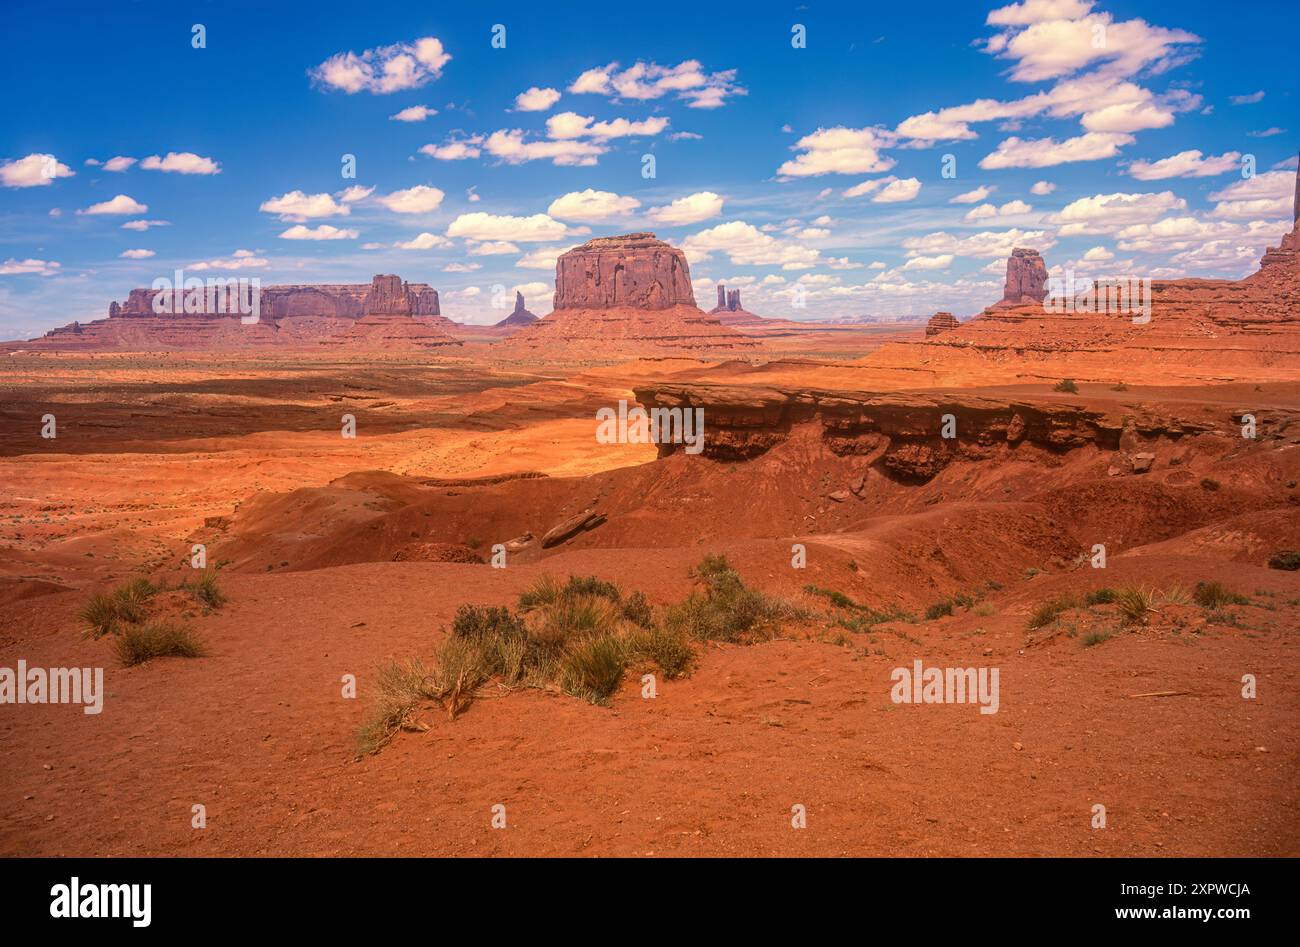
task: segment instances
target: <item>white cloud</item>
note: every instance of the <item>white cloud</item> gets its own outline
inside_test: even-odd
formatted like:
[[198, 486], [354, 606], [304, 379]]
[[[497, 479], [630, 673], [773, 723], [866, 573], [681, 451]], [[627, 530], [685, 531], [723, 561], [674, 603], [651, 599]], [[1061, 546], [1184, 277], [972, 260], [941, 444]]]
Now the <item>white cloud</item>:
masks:
[[1059, 141], [1051, 138], [1025, 140], [1012, 136], [1000, 143], [996, 150], [981, 160], [980, 167], [986, 169], [1049, 167], [1072, 162], [1096, 160], [1114, 157], [1122, 146], [1133, 144], [1136, 140], [1132, 135], [1101, 132], [1090, 132], [1083, 135]]
[[110, 172], [119, 173], [124, 172], [136, 163], [137, 159], [133, 157], [123, 156], [116, 156], [103, 163], [103, 170]]
[[1030, 213], [1032, 209], [1031, 205], [1019, 200], [1013, 200], [996, 207], [993, 203], [982, 204], [974, 208], [965, 215], [963, 219], [969, 222], [986, 219], [995, 219], [1022, 215]]
[[472, 245], [469, 251], [471, 255], [478, 256], [501, 255], [519, 253], [521, 249], [514, 243], [507, 240], [495, 240]]
[[538, 242], [559, 239], [567, 235], [569, 227], [545, 214], [537, 214], [525, 217], [494, 215], [482, 211], [459, 215], [447, 228], [448, 237], [459, 237], [483, 242], [501, 240], [524, 242]]
[[713, 252], [724, 252], [734, 265], [780, 265], [787, 270], [812, 268], [819, 260], [819, 251], [791, 242], [780, 240], [743, 221], [733, 221], [710, 228], [688, 237], [682, 242], [682, 248], [692, 260], [708, 259]]
[[235, 251], [230, 258], [219, 258], [207, 261], [202, 261], [190, 264], [187, 268], [196, 271], [254, 269], [263, 268], [269, 265], [269, 261], [264, 258], [259, 257], [252, 251], [241, 249]]
[[119, 254], [120, 258], [129, 259], [147, 259], [155, 256], [155, 251], [147, 249], [128, 249]]
[[599, 222], [627, 215], [641, 206], [637, 199], [606, 191], [599, 191], [588, 188], [579, 192], [570, 192], [552, 201], [547, 210], [548, 215], [559, 219], [586, 222]]
[[349, 204], [358, 202], [366, 198], [375, 190], [375, 186], [367, 187], [355, 185], [347, 188], [337, 194], [338, 199], [345, 204]]
[[788, 177], [816, 176], [830, 173], [845, 174], [877, 173], [889, 170], [895, 163], [893, 159], [881, 155], [880, 150], [896, 143], [896, 136], [888, 130], [876, 127], [854, 129], [840, 126], [829, 128], [822, 128], [799, 139], [792, 149], [802, 153], [778, 167], [777, 176]]
[[489, 136], [485, 144], [487, 152], [511, 165], [536, 160], [551, 160], [554, 164], [562, 166], [590, 166], [596, 164], [598, 156], [606, 152], [608, 147], [593, 142], [576, 140], [524, 140], [524, 132], [519, 129], [496, 131]]
[[161, 220], [135, 220], [126, 222], [121, 225], [121, 229], [125, 229], [135, 231], [146, 231], [152, 227], [168, 226], [170, 222]]
[[1186, 201], [1169, 191], [1157, 193], [1117, 193], [1096, 195], [1075, 200], [1047, 220], [1051, 223], [1061, 225], [1059, 233], [1063, 236], [1115, 233], [1129, 225], [1151, 223], [1170, 212], [1186, 208]]
[[1066, 19], [1077, 19], [1089, 13], [1094, 4], [1094, 0], [1024, 0], [995, 10], [988, 14], [986, 21], [989, 25], [1006, 26], [1025, 26], [1039, 22]]
[[133, 215], [147, 212], [148, 206], [138, 202], [125, 194], [119, 194], [109, 200], [95, 204], [85, 209], [77, 211], [78, 214], [91, 215]]
[[56, 178], [74, 176], [75, 172], [57, 160], [52, 154], [34, 153], [22, 158], [0, 164], [0, 183], [7, 187], [20, 188], [49, 185]]
[[443, 267], [443, 272], [451, 273], [466, 272], [472, 272], [482, 268], [482, 264], [474, 262], [472, 263], [452, 262]]
[[515, 264], [516, 268], [546, 270], [554, 271], [558, 257], [574, 246], [553, 246], [551, 247], [538, 247], [521, 257]]
[[390, 120], [412, 123], [422, 121], [439, 113], [435, 108], [419, 105], [406, 107], [390, 117]]
[[446, 141], [441, 145], [427, 144], [420, 147], [419, 152], [439, 160], [457, 160], [474, 159], [480, 156], [484, 136], [472, 136], [465, 138]]
[[395, 213], [412, 214], [431, 212], [440, 206], [445, 196], [444, 192], [438, 188], [424, 185], [418, 185], [413, 187], [396, 191], [375, 199], [378, 203]]
[[914, 238], [905, 238], [902, 243], [910, 256], [951, 254], [978, 259], [1001, 258], [1004, 262], [1014, 247], [1031, 247], [1044, 251], [1055, 245], [1055, 240], [1044, 231], [1027, 231], [1016, 228], [1011, 228], [1004, 231], [984, 231], [976, 234], [956, 237], [941, 231]]
[[1115, 259], [1115, 255], [1103, 246], [1097, 246], [1090, 249], [1083, 255], [1082, 260], [1086, 262], [1107, 262]]
[[1142, 160], [1135, 161], [1128, 167], [1128, 174], [1139, 180], [1156, 180], [1172, 178], [1192, 178], [1213, 176], [1225, 173], [1238, 167], [1242, 156], [1239, 152], [1232, 151], [1218, 156], [1204, 156], [1200, 150], [1187, 150], [1153, 162]]
[[281, 239], [318, 241], [325, 240], [356, 239], [359, 231], [352, 229], [342, 229], [326, 224], [311, 228], [301, 224], [298, 224], [285, 230], [279, 235]]
[[220, 173], [220, 165], [212, 159], [188, 152], [169, 152], [164, 158], [154, 154], [145, 158], [139, 163], [142, 169], [184, 174], [211, 175]]
[[692, 108], [716, 108], [724, 105], [729, 97], [746, 94], [746, 90], [735, 82], [736, 69], [706, 73], [698, 60], [686, 60], [675, 66], [663, 66], [653, 63], [638, 62], [620, 72], [617, 63], [585, 70], [571, 85], [569, 91], [576, 94], [601, 94], [615, 100], [651, 100], [674, 94]]
[[915, 178], [905, 178], [891, 181], [872, 198], [873, 203], [893, 203], [910, 201], [916, 198], [921, 189], [921, 182]]
[[997, 188], [988, 186], [981, 186], [973, 190], [968, 191], [951, 199], [948, 203], [963, 204], [976, 204], [981, 202], [993, 192]]
[[522, 112], [545, 111], [561, 99], [561, 93], [553, 88], [545, 88], [531, 87], [516, 97], [515, 102], [515, 109]]
[[412, 250], [424, 250], [450, 246], [451, 241], [440, 235], [427, 232], [422, 232], [410, 240], [396, 243], [394, 246], [399, 249]]
[[941, 270], [950, 267], [955, 258], [951, 253], [932, 257], [919, 256], [911, 258], [903, 267], [904, 270], [920, 269], [925, 270]]
[[17, 260], [9, 257], [0, 267], [0, 275], [25, 275], [30, 274], [44, 276], [56, 276], [61, 265], [57, 262], [34, 259]]
[[315, 83], [328, 89], [335, 89], [351, 94], [361, 91], [382, 94], [419, 87], [440, 76], [444, 66], [451, 59], [438, 38], [426, 37], [411, 43], [402, 43], [366, 50], [359, 55], [350, 51], [336, 54], [307, 73]]
[[597, 122], [590, 116], [583, 116], [573, 112], [561, 112], [547, 119], [547, 133], [551, 139], [595, 138], [605, 140], [622, 137], [657, 135], [668, 126], [668, 118], [654, 117], [640, 121], [633, 121], [623, 118]]
[[1262, 89], [1254, 93], [1243, 95], [1237, 95], [1229, 97], [1230, 102], [1235, 105], [1254, 104], [1262, 101], [1266, 94]]
[[1186, 31], [1153, 26], [1140, 19], [1117, 22], [1107, 13], [1080, 15], [1076, 13], [1069, 18], [1040, 19], [1027, 23], [997, 23], [991, 18], [1001, 11], [990, 15], [990, 23], [1008, 27], [988, 42], [985, 48], [998, 57], [1015, 61], [1009, 74], [1016, 81], [1037, 82], [1069, 75], [1091, 65], [1102, 63], [1111, 74], [1129, 76], [1145, 69], [1153, 73], [1163, 72], [1189, 55], [1186, 47], [1202, 42], [1200, 37]]
[[650, 208], [649, 216], [654, 222], [667, 226], [683, 225], [697, 223], [721, 215], [724, 201], [722, 196], [710, 191], [694, 193], [674, 200], [668, 204]]
[[259, 211], [277, 214], [280, 220], [288, 222], [301, 222], [311, 219], [350, 214], [350, 209], [346, 203], [340, 204], [328, 192], [309, 195], [300, 190], [295, 190], [264, 201], [259, 207]]
[[1056, 184], [1045, 180], [1041, 180], [1034, 183], [1030, 189], [1032, 194], [1038, 196], [1048, 196], [1056, 190]]

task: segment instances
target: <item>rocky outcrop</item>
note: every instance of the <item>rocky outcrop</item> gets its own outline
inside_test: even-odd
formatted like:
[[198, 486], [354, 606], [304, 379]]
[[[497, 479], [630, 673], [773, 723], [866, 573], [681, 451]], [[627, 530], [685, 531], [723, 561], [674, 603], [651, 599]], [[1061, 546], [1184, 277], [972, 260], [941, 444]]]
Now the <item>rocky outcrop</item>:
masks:
[[713, 314], [744, 312], [741, 300], [741, 293], [740, 289], [732, 290], [727, 290], [723, 284], [717, 285], [718, 303], [716, 307], [709, 312]]
[[654, 233], [636, 233], [619, 236], [594, 239], [561, 255], [557, 262], [554, 309], [605, 309], [623, 307], [656, 310], [682, 305], [695, 307], [688, 265], [683, 251], [655, 238]]
[[538, 317], [530, 311], [525, 308], [524, 299], [521, 292], [517, 291], [514, 312], [494, 325], [499, 328], [517, 328], [527, 326], [538, 321]]
[[928, 338], [956, 328], [961, 324], [950, 312], [938, 312], [927, 321], [925, 333]]
[[1011, 255], [1008, 259], [1003, 299], [998, 305], [1018, 305], [1036, 303], [1041, 303], [1046, 297], [1047, 270], [1044, 262], [1038, 251], [1033, 249], [1014, 248]]
[[397, 275], [375, 275], [363, 304], [363, 315], [342, 332], [323, 340], [321, 344], [351, 348], [386, 350], [399, 349], [423, 349], [462, 345], [463, 343], [447, 334], [430, 318], [414, 315], [418, 297]]
[[597, 527], [606, 521], [606, 516], [602, 513], [592, 510], [587, 510], [574, 516], [567, 518], [547, 531], [542, 538], [542, 548], [551, 548], [564, 542], [580, 533]]

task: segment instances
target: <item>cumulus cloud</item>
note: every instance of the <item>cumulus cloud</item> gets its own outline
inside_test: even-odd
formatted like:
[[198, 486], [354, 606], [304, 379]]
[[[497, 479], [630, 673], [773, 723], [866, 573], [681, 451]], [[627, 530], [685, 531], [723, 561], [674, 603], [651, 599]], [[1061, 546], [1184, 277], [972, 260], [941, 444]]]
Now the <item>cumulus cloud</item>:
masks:
[[1024, 168], [1041, 168], [1074, 162], [1096, 160], [1113, 157], [1119, 152], [1120, 147], [1135, 143], [1133, 135], [1101, 132], [1090, 132], [1083, 135], [1059, 141], [1051, 138], [1025, 140], [1012, 136], [1000, 143], [996, 150], [981, 160], [980, 167], [985, 169]]
[[156, 170], [165, 172], [195, 175], [211, 175], [220, 173], [220, 165], [212, 159], [189, 152], [169, 152], [164, 158], [154, 154], [145, 158], [140, 163], [141, 168], [148, 170]]
[[438, 114], [437, 110], [433, 108], [421, 105], [406, 107], [390, 117], [390, 120], [405, 122], [419, 122]]
[[710, 191], [694, 193], [674, 200], [668, 204], [650, 208], [649, 216], [654, 222], [667, 226], [683, 225], [697, 223], [720, 215], [725, 201], [722, 196]]
[[410, 188], [398, 190], [386, 195], [376, 198], [377, 202], [395, 213], [412, 214], [431, 212], [441, 205], [445, 195], [443, 191], [435, 187], [418, 185]]
[[1246, 220], [1265, 218], [1287, 217], [1292, 213], [1295, 182], [1295, 176], [1284, 169], [1255, 175], [1238, 181], [1210, 195], [1210, 199], [1218, 202], [1211, 214], [1216, 217]]
[[532, 87], [516, 96], [515, 109], [522, 112], [539, 111], [545, 111], [559, 101], [561, 93], [553, 88], [545, 88]]
[[484, 145], [488, 153], [509, 164], [518, 164], [535, 160], [550, 160], [553, 164], [561, 166], [591, 166], [596, 164], [599, 156], [608, 150], [606, 146], [593, 142], [574, 139], [566, 140], [525, 140], [525, 131], [518, 129], [496, 131], [489, 136]]
[[1107, 262], [1115, 259], [1115, 255], [1103, 246], [1096, 246], [1085, 252], [1081, 259], [1085, 262]]
[[192, 263], [186, 268], [194, 271], [256, 269], [263, 268], [269, 265], [269, 261], [264, 258], [258, 256], [252, 251], [244, 249], [238, 249], [228, 258], [220, 258]]
[[561, 222], [545, 214], [536, 214], [526, 217], [488, 214], [482, 211], [459, 215], [448, 227], [447, 236], [485, 242], [501, 240], [523, 242], [540, 242], [558, 239], [567, 235], [569, 228]]
[[746, 94], [746, 90], [736, 83], [736, 69], [708, 73], [698, 60], [686, 60], [675, 66], [663, 66], [650, 62], [639, 62], [621, 71], [617, 62], [586, 70], [571, 84], [568, 91], [577, 94], [601, 94], [613, 100], [652, 100], [671, 94], [685, 101], [690, 108], [720, 108], [730, 97]]
[[61, 264], [57, 262], [31, 258], [22, 260], [10, 258], [0, 265], [0, 275], [29, 275], [52, 276], [57, 275]]
[[522, 256], [514, 265], [518, 268], [554, 271], [558, 257], [574, 246], [552, 246], [550, 247], [539, 247]]
[[963, 219], [968, 222], [972, 222], [980, 220], [993, 219], [1023, 215], [1032, 212], [1032, 206], [1020, 200], [1013, 200], [998, 206], [991, 203], [985, 203], [977, 206], [967, 213]]
[[514, 243], [507, 240], [496, 240], [471, 245], [469, 252], [475, 256], [499, 255], [519, 253], [521, 249]]
[[0, 163], [0, 183], [7, 187], [20, 188], [49, 185], [57, 178], [74, 176], [75, 172], [57, 160], [53, 155], [41, 153], [32, 153], [20, 159]]
[[135, 231], [146, 231], [152, 227], [168, 226], [170, 222], [162, 220], [135, 220], [126, 222], [121, 225], [121, 229], [125, 229]]
[[977, 204], [985, 200], [996, 188], [988, 186], [981, 186], [977, 188], [959, 195], [951, 199], [948, 203], [965, 204]]
[[302, 222], [307, 220], [332, 216], [345, 216], [350, 214], [350, 207], [345, 203], [338, 203], [333, 196], [327, 193], [307, 194], [299, 189], [265, 200], [259, 207], [259, 211], [277, 214], [280, 220], [288, 222]]
[[464, 138], [449, 140], [440, 145], [428, 144], [421, 146], [419, 152], [439, 160], [459, 160], [474, 159], [480, 156], [484, 136], [471, 136]]
[[547, 210], [550, 216], [563, 220], [572, 220], [582, 222], [599, 222], [627, 215], [641, 206], [637, 199], [606, 191], [599, 191], [589, 188], [579, 192], [570, 192], [552, 201]]
[[547, 134], [553, 139], [595, 138], [605, 140], [613, 138], [660, 134], [667, 126], [669, 120], [660, 116], [634, 122], [624, 118], [596, 122], [592, 116], [583, 116], [573, 112], [562, 112], [547, 119]]
[[880, 150], [894, 144], [897, 139], [893, 133], [879, 127], [871, 127], [856, 129], [837, 126], [830, 128], [822, 128], [799, 139], [791, 149], [800, 152], [794, 159], [784, 162], [777, 170], [778, 176], [787, 178], [813, 176], [833, 173], [840, 174], [876, 173], [890, 170], [895, 164], [895, 160], [881, 155]]
[[482, 268], [482, 264], [474, 262], [469, 263], [457, 262], [452, 262], [443, 267], [443, 272], [451, 273], [466, 272], [472, 272]]
[[299, 224], [285, 230], [279, 235], [281, 239], [318, 241], [325, 240], [356, 239], [359, 231], [352, 229], [341, 229], [325, 223], [314, 228]]
[[1060, 225], [1059, 235], [1065, 236], [1114, 233], [1129, 225], [1153, 222], [1172, 211], [1186, 209], [1186, 201], [1169, 191], [1158, 193], [1119, 193], [1103, 194], [1077, 199], [1069, 204], [1058, 213], [1048, 218], [1048, 222]]
[[953, 254], [959, 257], [967, 257], [979, 259], [998, 258], [1005, 259], [1015, 247], [1031, 246], [1043, 251], [1055, 246], [1055, 240], [1042, 230], [1032, 231], [1011, 228], [1004, 231], [984, 231], [977, 234], [955, 237], [945, 232], [934, 232], [921, 237], [903, 239], [903, 245], [910, 256]]
[[119, 173], [124, 172], [137, 162], [137, 158], [126, 156], [116, 156], [103, 163], [103, 170], [110, 172]]
[[1142, 160], [1135, 161], [1128, 167], [1128, 173], [1138, 180], [1156, 180], [1172, 178], [1192, 178], [1214, 176], [1233, 170], [1239, 166], [1242, 155], [1234, 151], [1217, 156], [1204, 156], [1200, 150], [1187, 150], [1153, 162]]
[[394, 246], [399, 249], [410, 250], [425, 250], [449, 246], [451, 245], [451, 241], [440, 235], [428, 232], [422, 232], [410, 240], [396, 243]]
[[1030, 189], [1032, 194], [1038, 196], [1044, 196], [1049, 195], [1056, 190], [1056, 184], [1045, 180], [1041, 180], [1034, 183]]
[[126, 259], [147, 259], [155, 256], [155, 251], [147, 249], [126, 249], [118, 257]]
[[819, 251], [773, 237], [744, 221], [732, 221], [710, 228], [688, 237], [682, 242], [682, 248], [693, 261], [708, 259], [714, 251], [725, 253], [734, 265], [778, 265], [787, 270], [808, 269], [819, 261]]
[[921, 182], [915, 178], [900, 179], [894, 176], [888, 177], [866, 181], [847, 189], [843, 193], [845, 197], [851, 198], [874, 194], [872, 201], [876, 203], [893, 203], [910, 201], [920, 193]]
[[434, 37], [425, 37], [410, 43], [402, 43], [366, 50], [359, 54], [351, 51], [336, 54], [307, 72], [315, 84], [328, 90], [339, 90], [349, 94], [365, 91], [375, 94], [385, 94], [419, 87], [440, 76], [443, 68], [451, 58], [445, 51], [440, 40]]
[[94, 204], [86, 209], [77, 211], [78, 214], [89, 215], [133, 215], [147, 213], [148, 206], [143, 204], [124, 194], [119, 194], [109, 200]]
[[925, 270], [942, 270], [950, 267], [955, 258], [951, 253], [931, 257], [919, 256], [911, 258], [903, 267], [904, 270], [920, 269]]
[[1265, 96], [1264, 90], [1260, 90], [1252, 94], [1229, 96], [1230, 102], [1234, 105], [1254, 104], [1262, 101]]

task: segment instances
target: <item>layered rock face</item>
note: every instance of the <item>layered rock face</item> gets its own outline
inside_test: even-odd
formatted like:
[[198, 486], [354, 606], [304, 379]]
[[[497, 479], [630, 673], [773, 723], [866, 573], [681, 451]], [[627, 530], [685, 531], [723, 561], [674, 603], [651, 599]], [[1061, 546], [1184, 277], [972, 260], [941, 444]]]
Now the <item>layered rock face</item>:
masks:
[[554, 355], [578, 359], [607, 361], [646, 355], [723, 353], [760, 347], [760, 343], [724, 325], [716, 316], [702, 312], [695, 304], [685, 254], [648, 233], [594, 239], [557, 259], [555, 311], [502, 341], [498, 351], [515, 355]]
[[538, 321], [538, 317], [526, 308], [522, 293], [517, 291], [514, 311], [507, 317], [495, 324], [495, 327], [516, 328], [530, 325]]
[[1047, 270], [1044, 261], [1038, 251], [1033, 249], [1015, 248], [1008, 260], [1003, 300], [998, 305], [1018, 305], [1032, 303], [1041, 303], [1046, 297]]
[[931, 337], [956, 328], [961, 324], [950, 312], [938, 312], [929, 319], [925, 331], [925, 336]]
[[557, 263], [554, 309], [607, 309], [621, 307], [644, 309], [666, 309], [680, 305], [695, 307], [688, 266], [683, 252], [656, 238], [653, 233], [635, 233], [615, 237], [597, 238], [560, 256]]
[[445, 333], [431, 318], [415, 315], [414, 310], [419, 307], [419, 294], [414, 292], [397, 275], [375, 275], [363, 304], [363, 315], [344, 331], [321, 341], [324, 345], [383, 350], [436, 348], [464, 344]]
[[[439, 334], [455, 324], [440, 315], [439, 293], [426, 283], [407, 283], [392, 275], [379, 275], [369, 284], [313, 284], [267, 286], [260, 289], [258, 322], [246, 323], [240, 318], [252, 308], [246, 297], [240, 307], [233, 287], [222, 287], [204, 295], [196, 312], [155, 313], [155, 299], [165, 291], [143, 288], [132, 289], [123, 303], [110, 302], [108, 319], [73, 324], [53, 330], [23, 347], [73, 347], [79, 349], [157, 350], [227, 348], [255, 348], [264, 346], [311, 345], [327, 340], [336, 341], [351, 327], [369, 315], [417, 317]], [[365, 339], [372, 334], [363, 330], [356, 338]]]

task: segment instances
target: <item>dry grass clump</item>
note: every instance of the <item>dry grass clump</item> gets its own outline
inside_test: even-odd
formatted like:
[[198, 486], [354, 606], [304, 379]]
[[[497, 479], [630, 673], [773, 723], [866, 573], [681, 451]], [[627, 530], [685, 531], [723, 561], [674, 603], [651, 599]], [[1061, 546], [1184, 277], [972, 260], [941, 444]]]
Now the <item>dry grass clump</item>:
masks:
[[1220, 609], [1224, 606], [1236, 604], [1240, 605], [1249, 604], [1251, 599], [1238, 593], [1233, 592], [1227, 589], [1219, 582], [1207, 582], [1201, 581], [1196, 584], [1192, 594], [1192, 600], [1198, 605], [1208, 609]]
[[202, 607], [205, 613], [209, 611], [216, 610], [226, 603], [227, 597], [219, 587], [215, 573], [204, 572], [202, 576], [193, 582], [182, 583], [182, 588], [187, 590]]
[[127, 582], [110, 592], [95, 593], [81, 610], [80, 616], [87, 626], [86, 634], [98, 639], [106, 634], [116, 634], [133, 625], [143, 622], [148, 615], [149, 603], [159, 590], [146, 579], [138, 578]]
[[372, 712], [356, 735], [358, 756], [378, 752], [399, 730], [409, 728], [420, 729], [411, 722], [411, 716], [423, 700], [432, 696], [429, 673], [417, 658], [406, 662], [390, 662], [379, 669], [375, 685], [377, 696]]
[[187, 627], [171, 621], [157, 621], [126, 627], [119, 632], [114, 642], [115, 653], [124, 666], [135, 666], [157, 657], [171, 656], [184, 657], [201, 657], [206, 650], [200, 639]]
[[686, 600], [669, 608], [664, 616], [667, 628], [699, 641], [752, 642], [772, 639], [778, 633], [780, 621], [806, 618], [808, 612], [791, 603], [769, 597], [747, 586], [723, 555], [707, 555], [691, 573], [701, 584]]
[[1153, 593], [1146, 589], [1133, 586], [1129, 586], [1116, 591], [1114, 602], [1124, 624], [1135, 625], [1147, 625], [1149, 612], [1155, 611], [1153, 605]]
[[1029, 629], [1037, 629], [1048, 625], [1057, 620], [1060, 615], [1069, 610], [1080, 607], [1080, 600], [1072, 594], [1065, 594], [1043, 602], [1036, 606], [1031, 614], [1028, 624]]

